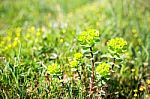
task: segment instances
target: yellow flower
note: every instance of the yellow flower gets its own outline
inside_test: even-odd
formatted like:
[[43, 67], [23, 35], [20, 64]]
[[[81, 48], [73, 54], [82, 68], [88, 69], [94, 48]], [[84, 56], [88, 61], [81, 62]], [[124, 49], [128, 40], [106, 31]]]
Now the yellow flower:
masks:
[[41, 36], [41, 32], [39, 31], [37, 31], [36, 34], [36, 36], [39, 36], [37, 37]]
[[65, 41], [62, 39], [60, 39], [60, 43], [63, 43]]
[[83, 54], [81, 53], [76, 53], [75, 52], [74, 57], [76, 60], [80, 60], [83, 56]]
[[32, 38], [31, 37], [31, 36], [28, 32], [26, 35], [27, 40], [28, 39]]
[[69, 62], [69, 63], [72, 68], [76, 68], [78, 65], [78, 61], [77, 60], [73, 60]]
[[144, 91], [146, 88], [143, 86], [142, 85], [139, 89], [140, 91]]
[[100, 63], [96, 68], [96, 72], [100, 74], [100, 75], [104, 77], [108, 75], [109, 73], [110, 65], [104, 62]]
[[20, 37], [21, 29], [19, 26], [18, 28], [16, 28], [15, 32], [17, 37]]
[[150, 85], [150, 80], [145, 81], [148, 82], [146, 83]]
[[33, 26], [31, 27], [27, 30], [29, 33], [34, 33], [35, 31], [35, 27]]
[[50, 74], [56, 74], [60, 72], [60, 66], [58, 64], [54, 64], [54, 63], [50, 65], [47, 67], [47, 72]]
[[9, 49], [13, 46], [11, 44], [8, 44], [8, 49]]
[[127, 42], [122, 38], [117, 38], [119, 37], [112, 39], [107, 42], [107, 45], [110, 52], [117, 53], [121, 53], [126, 51]]
[[81, 45], [87, 45], [92, 46], [95, 42], [95, 41], [99, 39], [99, 32], [97, 30], [93, 29], [89, 29], [86, 31], [81, 32], [80, 36], [79, 34], [78, 41], [79, 41]]
[[11, 37], [10, 36], [6, 36], [8, 37], [6, 38], [8, 42], [11, 41]]
[[134, 97], [137, 97], [137, 94], [135, 92]]
[[0, 47], [4, 47], [2, 46], [6, 43], [3, 41], [0, 42]]
[[12, 43], [12, 47], [16, 47], [18, 43], [19, 42], [15, 41]]
[[21, 32], [21, 28], [19, 27], [17, 27], [15, 31], [16, 33], [20, 33]]
[[135, 93], [139, 91], [138, 90], [134, 90]]

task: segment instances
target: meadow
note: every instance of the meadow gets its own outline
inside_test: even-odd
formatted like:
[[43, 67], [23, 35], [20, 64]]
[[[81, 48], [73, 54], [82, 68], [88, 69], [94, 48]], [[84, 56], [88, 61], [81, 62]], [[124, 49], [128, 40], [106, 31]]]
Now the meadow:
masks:
[[0, 0], [0, 99], [87, 99], [150, 99], [150, 5], [150, 0]]

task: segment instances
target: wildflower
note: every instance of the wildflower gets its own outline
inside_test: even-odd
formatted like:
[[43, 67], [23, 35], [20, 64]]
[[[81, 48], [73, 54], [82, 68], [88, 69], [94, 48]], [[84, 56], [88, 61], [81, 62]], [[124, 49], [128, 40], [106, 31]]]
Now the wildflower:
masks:
[[148, 82], [146, 83], [150, 85], [150, 80], [145, 81]]
[[86, 45], [92, 46], [99, 37], [99, 32], [97, 30], [93, 29], [89, 29], [89, 30], [81, 32], [81, 33], [78, 38], [78, 41], [81, 43], [79, 44]]
[[35, 31], [35, 27], [33, 26], [31, 27], [27, 30], [29, 33], [34, 33]]
[[16, 47], [18, 43], [19, 42], [15, 41], [12, 43], [12, 47]]
[[13, 35], [12, 31], [8, 30], [6, 34], [8, 34], [6, 35], [11, 37]]
[[21, 28], [19, 27], [17, 27], [15, 31], [16, 33], [20, 33], [21, 32]]
[[139, 89], [140, 91], [144, 91], [145, 87], [143, 86], [142, 85]]
[[11, 40], [12, 40], [10, 36], [7, 36], [6, 39], [9, 43]]
[[31, 37], [31, 35], [27, 33], [26, 36], [27, 39], [30, 39]]
[[147, 94], [146, 97], [146, 99], [149, 99], [150, 95], [150, 94]]
[[15, 32], [17, 37], [20, 37], [21, 29], [19, 26], [18, 28], [16, 28]]
[[137, 91], [139, 90], [134, 90], [135, 93], [139, 92]]
[[76, 60], [80, 60], [83, 56], [83, 54], [81, 53], [76, 53], [75, 52], [74, 57]]
[[60, 43], [63, 43], [65, 41], [62, 39], [60, 39]]
[[2, 47], [5, 43], [6, 42], [2, 41], [0, 43], [0, 47]]
[[100, 74], [100, 75], [104, 77], [108, 75], [109, 73], [109, 71], [110, 65], [104, 62], [100, 64], [96, 67], [96, 72]]
[[60, 68], [58, 64], [54, 64], [54, 63], [50, 65], [47, 67], [47, 72], [50, 74], [56, 74], [60, 72]]
[[8, 44], [8, 49], [9, 49], [13, 46], [11, 44]]
[[135, 92], [134, 97], [137, 97], [137, 94]]
[[126, 51], [127, 42], [122, 38], [116, 38], [109, 40], [107, 43], [108, 48], [110, 52], [117, 53], [122, 53]]
[[36, 33], [37, 38], [38, 37], [41, 36], [41, 32], [39, 28]]
[[78, 61], [77, 60], [73, 60], [69, 62], [69, 63], [72, 68], [76, 68], [78, 65]]

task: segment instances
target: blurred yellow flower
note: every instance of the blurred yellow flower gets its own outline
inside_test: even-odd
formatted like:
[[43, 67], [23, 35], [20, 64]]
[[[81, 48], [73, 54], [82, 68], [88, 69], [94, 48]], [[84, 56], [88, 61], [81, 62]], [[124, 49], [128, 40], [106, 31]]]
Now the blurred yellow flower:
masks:
[[5, 43], [6, 42], [2, 41], [0, 43], [0, 47], [2, 47]]
[[78, 41], [81, 43], [79, 44], [86, 45], [92, 46], [95, 42], [97, 39], [98, 41], [99, 35], [99, 31], [98, 31], [94, 29], [89, 29], [86, 31], [81, 32], [81, 33], [78, 38]]
[[27, 30], [29, 33], [34, 33], [35, 31], [35, 27], [33, 26], [31, 27]]
[[60, 39], [60, 43], [63, 43], [65, 41], [62, 39]]
[[149, 84], [150, 84], [150, 79], [146, 81], [148, 85]]
[[143, 86], [142, 85], [139, 89], [140, 91], [144, 91], [146, 88]]
[[100, 75], [104, 77], [108, 75], [109, 73], [110, 65], [104, 62], [100, 63], [96, 68], [96, 72], [100, 74]]
[[139, 91], [135, 89], [134, 91], [135, 93]]
[[21, 29], [19, 26], [18, 28], [16, 28], [15, 32], [17, 37], [20, 37]]
[[78, 65], [78, 61], [77, 60], [73, 60], [69, 62], [69, 63], [72, 68], [76, 68]]
[[30, 39], [31, 37], [31, 35], [27, 33], [26, 36], [27, 39]]
[[50, 65], [47, 67], [47, 72], [50, 74], [56, 74], [60, 72], [60, 68], [58, 64], [54, 63]]
[[13, 46], [11, 44], [8, 44], [8, 49], [9, 49]]
[[11, 41], [11, 37], [9, 36], [7, 36], [6, 39], [8, 42]]
[[116, 53], [121, 53], [125, 51], [126, 51], [127, 47], [126, 49], [127, 43], [123, 38], [117, 38], [119, 37], [112, 39], [107, 42], [107, 44], [109, 51]]
[[12, 43], [12, 47], [16, 47], [18, 43], [19, 42], [15, 41]]
[[134, 97], [137, 97], [137, 94], [135, 92]]
[[81, 53], [75, 53], [74, 56], [75, 59], [78, 60], [82, 58], [83, 56], [83, 54]]

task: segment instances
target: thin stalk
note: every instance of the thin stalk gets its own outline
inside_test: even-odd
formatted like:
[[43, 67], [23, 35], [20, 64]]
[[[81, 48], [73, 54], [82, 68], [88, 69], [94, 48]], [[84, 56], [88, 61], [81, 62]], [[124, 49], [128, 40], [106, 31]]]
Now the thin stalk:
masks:
[[77, 70], [78, 76], [79, 74], [79, 78], [81, 81], [81, 75], [79, 71], [80, 70]]
[[92, 59], [91, 61], [92, 67], [92, 72], [90, 85], [90, 92], [94, 91], [93, 90], [94, 82], [94, 77], [95, 79], [94, 74], [94, 66], [95, 68], [94, 63], [94, 56], [92, 52], [92, 47], [90, 47], [90, 51]]

